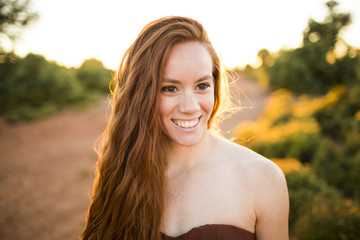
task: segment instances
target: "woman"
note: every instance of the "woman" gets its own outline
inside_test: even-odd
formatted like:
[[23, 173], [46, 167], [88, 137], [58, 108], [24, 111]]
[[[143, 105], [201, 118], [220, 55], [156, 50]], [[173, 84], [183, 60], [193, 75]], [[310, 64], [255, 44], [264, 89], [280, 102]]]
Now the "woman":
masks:
[[142, 31], [123, 57], [115, 84], [112, 103], [112, 113], [103, 136], [103, 144], [99, 152], [98, 173], [94, 185], [94, 191], [85, 229], [80, 238], [85, 239], [199, 239], [256, 239], [288, 239], [288, 197], [286, 183], [282, 172], [272, 162], [249, 150], [219, 137], [210, 131], [215, 116], [220, 106], [222, 73], [219, 59], [202, 25], [192, 19], [180, 17], [168, 17], [149, 23]]

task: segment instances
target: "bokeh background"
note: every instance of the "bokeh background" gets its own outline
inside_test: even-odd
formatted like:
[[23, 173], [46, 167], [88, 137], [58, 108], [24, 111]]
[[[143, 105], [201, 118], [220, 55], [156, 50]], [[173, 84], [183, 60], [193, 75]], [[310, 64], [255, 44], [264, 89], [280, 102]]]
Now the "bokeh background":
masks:
[[290, 215], [289, 222], [291, 239], [359, 239], [360, 233], [360, 44], [360, 2], [356, 0], [330, 1], [315, 1], [307, 0], [295, 2], [282, 0], [266, 1], [175, 1], [55, 0], [0, 0], [0, 213], [0, 239], [76, 239], [84, 227], [96, 162], [93, 146], [106, 125], [109, 92], [108, 88], [112, 73], [117, 68], [123, 53], [146, 23], [155, 19], [170, 15], [188, 16], [199, 20], [207, 29], [215, 47], [222, 57], [231, 82], [232, 101], [241, 109], [220, 124], [225, 137], [254, 150], [274, 161], [284, 172], [288, 182], [290, 201]]

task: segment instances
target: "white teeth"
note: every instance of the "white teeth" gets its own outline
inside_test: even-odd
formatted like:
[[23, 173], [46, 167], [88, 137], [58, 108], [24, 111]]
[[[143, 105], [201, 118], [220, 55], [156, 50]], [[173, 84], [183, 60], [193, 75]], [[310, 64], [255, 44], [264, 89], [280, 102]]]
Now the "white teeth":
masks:
[[184, 128], [191, 128], [197, 125], [199, 121], [199, 118], [196, 119], [188, 121], [180, 120], [173, 120], [174, 123], [178, 126]]

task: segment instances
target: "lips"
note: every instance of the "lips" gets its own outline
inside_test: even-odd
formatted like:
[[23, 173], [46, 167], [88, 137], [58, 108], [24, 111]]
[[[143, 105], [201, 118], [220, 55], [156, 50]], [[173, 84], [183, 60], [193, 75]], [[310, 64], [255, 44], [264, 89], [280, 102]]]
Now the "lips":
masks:
[[199, 118], [187, 120], [183, 120], [173, 119], [172, 120], [176, 125], [182, 128], [192, 128], [196, 126], [200, 121], [201, 116], [200, 118], [199, 116]]

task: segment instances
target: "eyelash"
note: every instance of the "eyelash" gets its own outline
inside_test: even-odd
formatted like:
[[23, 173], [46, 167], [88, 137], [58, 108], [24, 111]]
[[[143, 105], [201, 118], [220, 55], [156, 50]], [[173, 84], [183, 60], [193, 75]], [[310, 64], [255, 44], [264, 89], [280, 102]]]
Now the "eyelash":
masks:
[[197, 89], [204, 90], [205, 90], [210, 87], [210, 84], [208, 83], [200, 83], [197, 87]]
[[[172, 93], [176, 93], [174, 92], [178, 91], [177, 87], [172, 85], [168, 85], [170, 86], [165, 86], [161, 88], [161, 92]], [[210, 84], [208, 83], [201, 83], [196, 86], [197, 91], [198, 90], [202, 90], [203, 91], [209, 88], [210, 86]]]
[[[161, 88], [161, 92], [172, 93], [176, 92], [174, 91], [177, 90], [176, 86], [168, 85], [170, 86], [165, 86]], [[169, 91], [169, 89], [172, 89], [172, 91]]]

